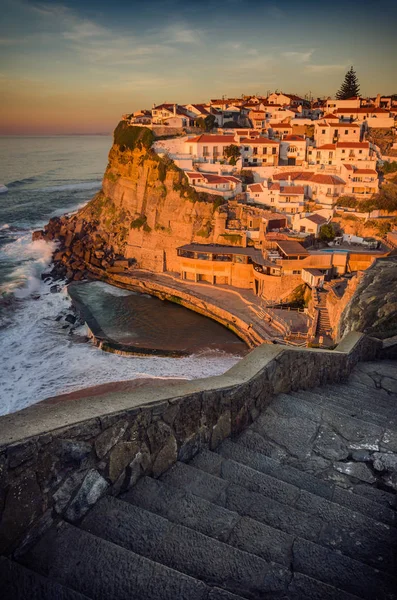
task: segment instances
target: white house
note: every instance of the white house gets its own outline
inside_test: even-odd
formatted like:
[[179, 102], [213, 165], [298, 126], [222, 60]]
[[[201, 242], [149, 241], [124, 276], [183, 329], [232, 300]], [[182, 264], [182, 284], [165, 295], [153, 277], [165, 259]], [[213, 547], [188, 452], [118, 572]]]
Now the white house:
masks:
[[238, 194], [242, 192], [242, 184], [241, 180], [233, 176], [226, 176], [209, 173], [194, 172], [185, 172], [191, 186], [199, 192], [205, 192], [220, 196], [226, 199], [234, 198]]
[[300, 212], [304, 206], [304, 190], [303, 186], [284, 186], [277, 183], [255, 183], [247, 186], [247, 200], [258, 204], [262, 204], [281, 211], [288, 214], [292, 214]]
[[305, 138], [303, 136], [293, 135], [286, 135], [280, 142], [280, 159], [284, 164], [301, 166], [306, 159], [306, 147], [307, 143]]
[[301, 233], [311, 233], [315, 235], [315, 237], [319, 237], [321, 227], [327, 223], [328, 219], [321, 215], [316, 213], [311, 213], [313, 214], [297, 215], [294, 217], [293, 224], [294, 228]]
[[342, 123], [326, 121], [322, 119], [314, 124], [314, 139], [317, 146], [322, 146], [326, 144], [332, 144], [338, 142], [360, 142], [361, 126], [357, 123]]
[[233, 144], [238, 145], [235, 139], [234, 135], [210, 134], [203, 134], [187, 139], [184, 144], [185, 148], [185, 154], [191, 155], [193, 159], [216, 162], [223, 159], [225, 148]]
[[157, 106], [153, 106], [152, 111], [152, 120], [153, 124], [162, 125], [166, 125], [174, 127], [184, 127], [189, 126], [194, 118], [194, 114], [190, 113], [184, 108], [176, 104], [167, 104], [165, 103]]
[[347, 163], [342, 165], [342, 169], [343, 177], [346, 181], [346, 185], [344, 191], [345, 195], [351, 196], [355, 196], [359, 198], [368, 198], [379, 191], [379, 180], [377, 171], [373, 169], [360, 168]]
[[284, 172], [273, 175], [273, 180], [278, 182], [282, 185], [294, 185], [303, 186], [304, 192], [306, 197], [313, 200], [318, 204], [325, 207], [331, 207], [335, 204], [338, 197], [344, 193], [345, 180], [333, 174], [318, 173], [301, 171], [295, 172]]
[[325, 104], [325, 110], [328, 112], [334, 112], [340, 109], [355, 109], [360, 108], [361, 104], [360, 97], [352, 97], [348, 99], [343, 100], [333, 99], [329, 98]]
[[370, 146], [369, 142], [336, 142], [314, 147], [308, 147], [307, 154], [307, 160], [310, 165], [331, 165], [341, 167], [342, 163], [349, 162], [355, 163], [362, 161], [370, 161], [375, 159], [374, 153]]
[[243, 162], [243, 166], [277, 166], [279, 161], [279, 143], [280, 142], [259, 136], [253, 139], [245, 138], [240, 139], [241, 149], [241, 154]]
[[283, 138], [284, 136], [291, 135], [293, 130], [292, 125], [289, 123], [278, 123], [270, 122], [269, 125], [269, 132], [271, 133], [272, 137], [279, 138]]

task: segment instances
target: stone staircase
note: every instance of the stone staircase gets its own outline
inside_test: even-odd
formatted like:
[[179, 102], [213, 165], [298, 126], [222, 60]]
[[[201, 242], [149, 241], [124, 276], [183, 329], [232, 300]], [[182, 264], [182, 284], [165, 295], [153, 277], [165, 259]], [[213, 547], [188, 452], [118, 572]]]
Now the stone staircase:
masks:
[[319, 316], [317, 324], [317, 330], [316, 332], [317, 336], [329, 337], [330, 332], [331, 328], [330, 320], [328, 310], [326, 306], [326, 302], [327, 292], [323, 291], [318, 291], [319, 302], [317, 306], [319, 312]]
[[75, 600], [85, 598], [100, 600], [254, 600], [265, 599], [300, 600], [392, 600], [397, 598], [395, 550], [397, 535], [396, 522], [397, 454], [397, 364], [390, 361], [359, 364], [347, 384], [334, 384], [312, 390], [279, 394], [251, 425], [236, 438], [224, 441], [215, 451], [202, 450], [189, 463], [177, 462], [159, 478], [145, 477], [120, 497], [104, 496], [77, 526], [63, 521], [50, 528], [34, 546], [14, 559], [3, 558], [0, 562], [0, 578], [3, 599]]

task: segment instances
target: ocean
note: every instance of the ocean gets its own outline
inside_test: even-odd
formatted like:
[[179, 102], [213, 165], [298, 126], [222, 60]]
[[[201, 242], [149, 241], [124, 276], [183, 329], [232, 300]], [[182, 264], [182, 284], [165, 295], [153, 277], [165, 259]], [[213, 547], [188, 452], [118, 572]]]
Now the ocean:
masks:
[[[86, 337], [87, 331], [84, 325], [74, 329], [65, 326], [65, 317], [70, 311], [70, 300], [64, 285], [58, 293], [51, 293], [52, 282], [44, 282], [40, 275], [49, 269], [54, 245], [43, 241], [31, 242], [32, 231], [43, 227], [51, 217], [74, 211], [83, 206], [100, 189], [102, 176], [107, 164], [107, 157], [112, 141], [110, 136], [59, 136], [53, 137], [0, 137], [0, 184], [5, 184], [9, 191], [0, 196], [0, 415], [14, 412], [46, 398], [109, 382], [151, 377], [195, 379], [223, 373], [241, 358], [220, 350], [213, 350], [179, 358], [122, 356], [106, 353], [95, 347]], [[118, 297], [121, 291], [106, 285], [106, 295]]]

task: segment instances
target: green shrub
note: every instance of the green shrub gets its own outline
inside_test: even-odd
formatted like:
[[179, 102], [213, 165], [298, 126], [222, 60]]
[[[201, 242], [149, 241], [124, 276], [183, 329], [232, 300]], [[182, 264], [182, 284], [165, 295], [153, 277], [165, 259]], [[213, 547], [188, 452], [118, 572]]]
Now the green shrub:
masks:
[[141, 215], [141, 216], [137, 218], [130, 223], [130, 227], [133, 229], [139, 229], [145, 225], [146, 224], [147, 218], [145, 215]]
[[340, 196], [337, 201], [337, 206], [351, 208], [355, 208], [359, 205], [359, 201], [355, 198], [350, 196]]
[[239, 234], [222, 234], [221, 237], [225, 238], [225, 241], [227, 241], [231, 243], [232, 244], [238, 244], [242, 242], [242, 236]]
[[136, 148], [141, 149], [143, 148], [150, 149], [155, 139], [153, 132], [149, 129], [145, 127], [141, 127], [129, 126], [125, 121], [121, 121], [117, 126], [114, 132], [114, 144], [119, 146], [121, 151], [128, 149], [132, 151]]

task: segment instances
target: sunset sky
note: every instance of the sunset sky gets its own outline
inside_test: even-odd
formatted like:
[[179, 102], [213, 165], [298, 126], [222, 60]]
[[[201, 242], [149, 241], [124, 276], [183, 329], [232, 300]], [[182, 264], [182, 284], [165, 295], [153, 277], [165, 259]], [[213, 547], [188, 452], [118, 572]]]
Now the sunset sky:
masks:
[[278, 3], [259, 0], [184, 0], [147, 0], [142, 2], [113, 0], [67, 0], [63, 2], [19, 0], [0, 0], [0, 134], [43, 134], [112, 132], [121, 114], [165, 101], [182, 103], [207, 101], [211, 97], [256, 93], [265, 94], [276, 89], [303, 95], [310, 92], [315, 96], [334, 95], [351, 64], [356, 69], [363, 95], [397, 93], [396, 41], [397, 3], [354, 2], [336, 0], [330, 3], [307, 0]]

